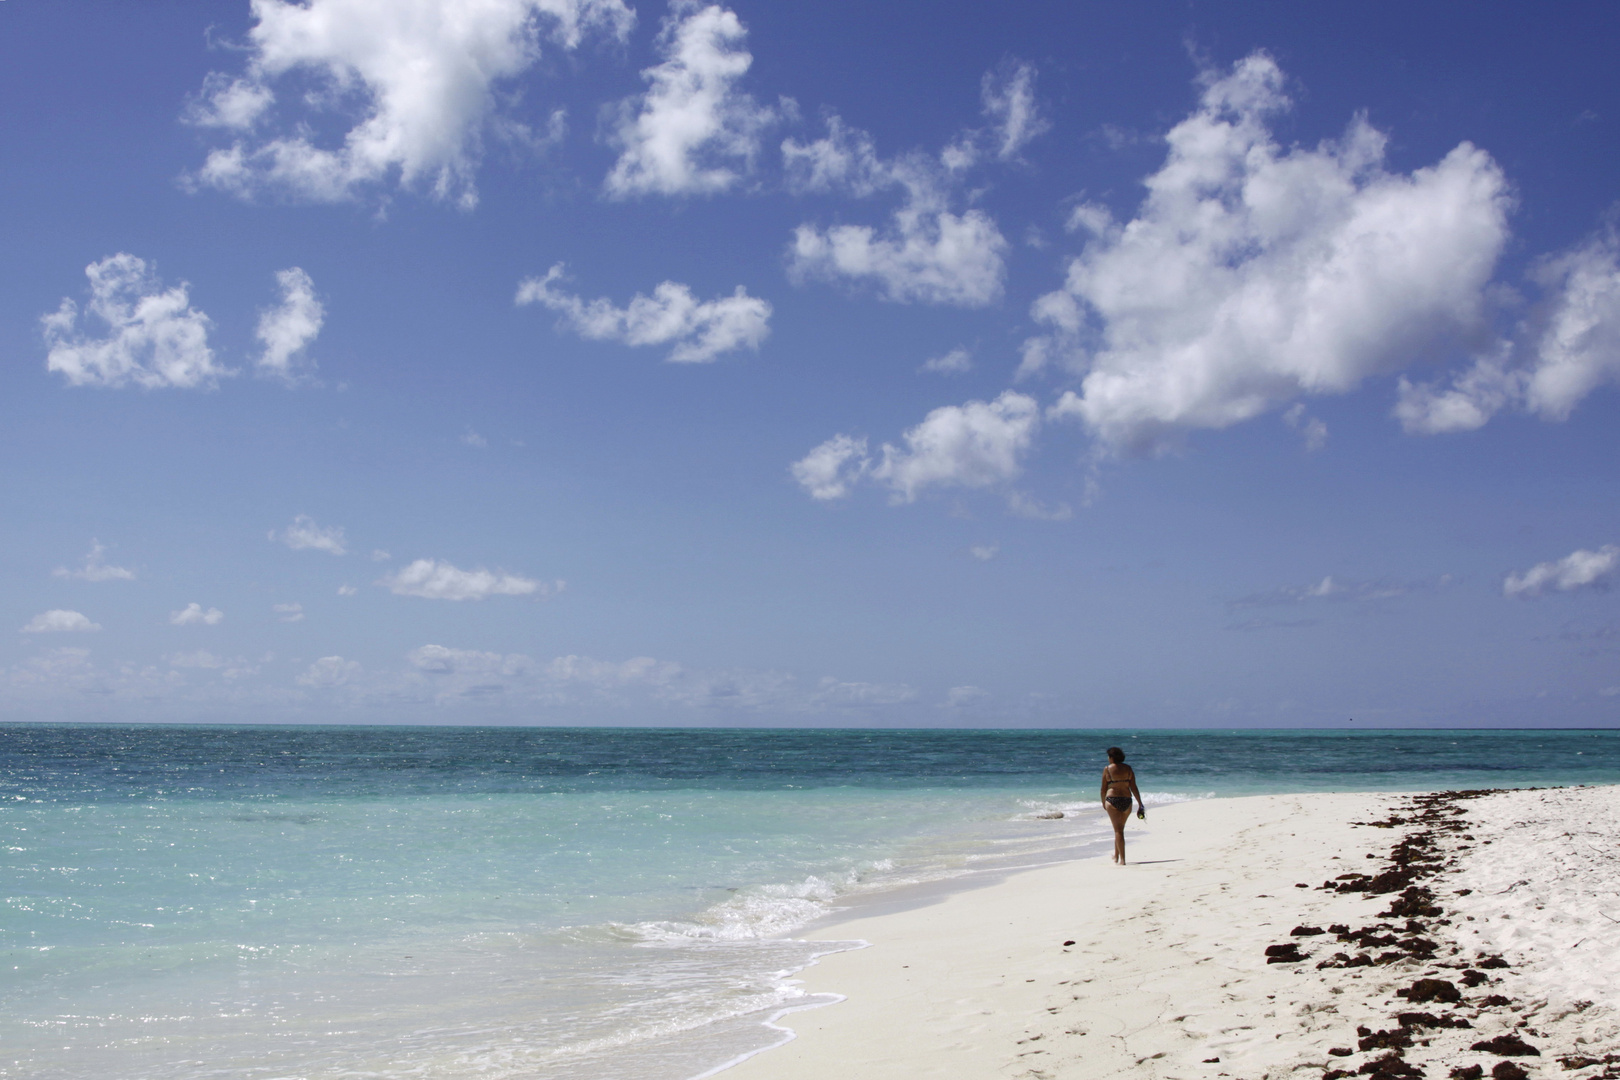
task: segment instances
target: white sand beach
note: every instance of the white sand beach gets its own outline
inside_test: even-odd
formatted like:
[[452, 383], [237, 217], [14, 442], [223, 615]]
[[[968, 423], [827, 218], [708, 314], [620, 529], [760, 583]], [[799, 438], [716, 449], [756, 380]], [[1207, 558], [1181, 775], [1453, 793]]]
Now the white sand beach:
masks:
[[877, 1080], [909, 1078], [1245, 1078], [1370, 1076], [1620, 1078], [1620, 787], [1497, 793], [1454, 801], [1394, 794], [1317, 794], [1209, 800], [1158, 808], [1128, 832], [1131, 866], [1115, 867], [1105, 856], [1024, 872], [921, 908], [839, 922], [814, 937], [866, 940], [870, 947], [827, 957], [801, 975], [806, 990], [845, 995], [841, 1003], [780, 1018], [797, 1038], [727, 1070], [725, 1080]]

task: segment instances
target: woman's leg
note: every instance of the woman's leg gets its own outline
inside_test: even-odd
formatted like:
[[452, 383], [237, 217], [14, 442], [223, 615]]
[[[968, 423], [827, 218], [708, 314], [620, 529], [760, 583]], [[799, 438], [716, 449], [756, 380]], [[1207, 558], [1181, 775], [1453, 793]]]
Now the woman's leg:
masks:
[[1124, 829], [1130, 815], [1130, 810], [1117, 810], [1113, 806], [1105, 804], [1105, 808], [1115, 831], [1115, 839], [1113, 861], [1121, 865], [1125, 864], [1125, 848]]

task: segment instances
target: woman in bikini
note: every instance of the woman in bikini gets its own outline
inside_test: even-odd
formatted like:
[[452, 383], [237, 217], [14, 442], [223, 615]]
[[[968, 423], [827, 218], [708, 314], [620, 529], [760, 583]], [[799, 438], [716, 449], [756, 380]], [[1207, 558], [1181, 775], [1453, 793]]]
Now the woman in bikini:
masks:
[[1125, 865], [1125, 846], [1124, 829], [1130, 815], [1132, 800], [1134, 795], [1139, 816], [1145, 816], [1145, 809], [1132, 768], [1125, 764], [1125, 753], [1120, 747], [1112, 747], [1107, 750], [1109, 761], [1102, 774], [1101, 795], [1105, 809], [1115, 830], [1114, 863]]

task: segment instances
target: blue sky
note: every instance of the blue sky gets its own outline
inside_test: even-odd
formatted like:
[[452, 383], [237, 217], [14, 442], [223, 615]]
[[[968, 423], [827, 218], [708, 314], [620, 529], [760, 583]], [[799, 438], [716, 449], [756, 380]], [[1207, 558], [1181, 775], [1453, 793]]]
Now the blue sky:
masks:
[[1620, 707], [1616, 419], [1620, 419], [1620, 104], [1611, 56], [1620, 14], [1603, 5], [1018, 4], [633, 5], [615, 0], [331, 0], [132, 4], [0, 2], [0, 454], [0, 717], [25, 720], [886, 725], [1608, 725]]

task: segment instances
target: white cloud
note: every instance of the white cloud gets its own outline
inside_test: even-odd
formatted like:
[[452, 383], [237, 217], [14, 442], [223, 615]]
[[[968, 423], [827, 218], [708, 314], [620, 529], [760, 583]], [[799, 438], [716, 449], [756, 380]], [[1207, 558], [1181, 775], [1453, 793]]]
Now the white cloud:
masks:
[[1602, 384], [1620, 381], [1620, 238], [1610, 229], [1575, 250], [1539, 266], [1537, 277], [1553, 297], [1552, 308], [1538, 343], [1535, 367], [1529, 374], [1525, 397], [1529, 408], [1547, 420], [1565, 420], [1579, 401]]
[[827, 135], [805, 143], [789, 136], [781, 145], [786, 185], [795, 194], [842, 192], [861, 198], [892, 186], [928, 188], [922, 199], [913, 191], [913, 202], [937, 198], [940, 182], [958, 180], [960, 174], [980, 163], [988, 155], [1003, 161], [1015, 160], [1023, 146], [1049, 129], [1049, 123], [1042, 117], [1034, 96], [1035, 68], [1025, 63], [1011, 62], [985, 74], [980, 84], [983, 114], [993, 122], [990, 130], [974, 129], [960, 131], [940, 152], [937, 160], [945, 175], [937, 176], [924, 156], [913, 154], [886, 161], [878, 156], [871, 136], [861, 129], [849, 127], [838, 115], [829, 113], [825, 118]]
[[1522, 408], [1550, 421], [1565, 421], [1582, 399], [1602, 385], [1620, 381], [1620, 238], [1612, 227], [1598, 233], [1573, 250], [1541, 262], [1532, 275], [1545, 294], [1545, 301], [1512, 341], [1505, 339], [1444, 382], [1414, 384], [1403, 378], [1395, 414], [1407, 431], [1429, 435], [1477, 429], [1506, 407]]
[[689, 0], [676, 0], [659, 36], [665, 61], [641, 72], [649, 86], [645, 94], [622, 103], [614, 138], [622, 152], [604, 182], [610, 196], [710, 194], [730, 189], [752, 169], [762, 130], [777, 119], [776, 111], [760, 105], [733, 86], [748, 70], [753, 59], [744, 47], [746, 29], [733, 11], [715, 4], [700, 7]]
[[950, 211], [939, 181], [926, 161], [914, 156], [889, 167], [894, 181], [906, 187], [906, 198], [884, 233], [863, 225], [837, 225], [824, 230], [808, 224], [798, 226], [788, 247], [789, 269], [793, 278], [871, 280], [888, 300], [899, 302], [918, 302], [973, 307], [988, 305], [1001, 295], [1008, 244], [992, 219], [981, 210], [970, 209], [959, 215]]
[[313, 519], [307, 515], [299, 514], [286, 529], [279, 531], [272, 530], [268, 535], [271, 541], [281, 543], [293, 550], [321, 550], [336, 556], [344, 555], [347, 551], [345, 533], [342, 527], [319, 527]]
[[279, 616], [279, 621], [286, 623], [295, 623], [303, 620], [305, 616], [301, 603], [295, 603], [276, 604], [272, 606], [272, 611]]
[[1325, 446], [1328, 438], [1328, 429], [1325, 423], [1317, 418], [1308, 416], [1304, 403], [1296, 403], [1283, 413], [1283, 420], [1288, 427], [1300, 433], [1308, 452], [1317, 452]]
[[1504, 596], [1529, 599], [1540, 596], [1549, 591], [1571, 592], [1587, 589], [1599, 590], [1607, 588], [1620, 566], [1620, 546], [1610, 544], [1595, 550], [1578, 550], [1561, 559], [1539, 564], [1522, 573], [1510, 573], [1503, 581]]
[[1117, 228], [1111, 211], [1105, 205], [1089, 202], [1079, 202], [1072, 209], [1065, 223], [1066, 230], [1072, 233], [1084, 231], [1095, 237], [1106, 237], [1115, 232]]
[[230, 371], [218, 365], [206, 338], [211, 322], [205, 314], [191, 307], [186, 282], [165, 290], [143, 259], [122, 252], [85, 267], [91, 293], [84, 323], [93, 318], [106, 326], [106, 336], [95, 338], [80, 330], [78, 306], [65, 297], [57, 311], [41, 318], [48, 350], [47, 369], [63, 375], [70, 386], [120, 387], [131, 384], [146, 388], [211, 388]]
[[905, 448], [884, 444], [879, 462], [870, 469], [870, 476], [894, 489], [896, 502], [912, 502], [921, 489], [935, 485], [987, 487], [1013, 479], [1021, 472], [1020, 457], [1028, 450], [1039, 425], [1039, 410], [1034, 398], [1008, 390], [992, 402], [970, 401], [960, 406], [947, 406], [932, 410], [921, 423], [904, 434]]
[[944, 707], [956, 709], [976, 707], [987, 702], [990, 696], [988, 692], [976, 686], [966, 685], [948, 689]]
[[310, 664], [306, 671], [295, 678], [298, 685], [314, 688], [327, 688], [345, 685], [361, 674], [362, 666], [356, 661], [349, 661], [338, 655], [322, 657]]
[[1424, 580], [1400, 582], [1387, 580], [1350, 580], [1328, 575], [1317, 581], [1299, 586], [1288, 586], [1249, 595], [1228, 602], [1227, 607], [1232, 610], [1321, 602], [1338, 603], [1361, 603], [1382, 601], [1446, 588], [1455, 582], [1450, 575]]
[[224, 619], [224, 613], [219, 609], [215, 608], [203, 609], [197, 602], [191, 602], [186, 608], [171, 612], [169, 622], [174, 625], [216, 625]]
[[351, 597], [357, 595], [359, 591], [358, 587], [348, 584], [343, 584], [337, 590], [337, 595], [345, 597]]
[[105, 548], [98, 540], [93, 540], [91, 548], [81, 569], [75, 570], [59, 567], [52, 572], [54, 577], [75, 579], [90, 582], [100, 582], [116, 580], [134, 580], [135, 574], [126, 568], [109, 565], [104, 562]]
[[396, 595], [445, 600], [481, 600], [491, 596], [517, 596], [534, 595], [545, 597], [563, 588], [563, 582], [549, 584], [516, 575], [497, 573], [482, 569], [462, 570], [448, 563], [430, 559], [418, 559], [396, 573], [380, 579], [378, 584], [387, 587]]
[[438, 675], [497, 675], [511, 677], [527, 674], [534, 666], [532, 659], [522, 654], [502, 654], [493, 652], [464, 650], [429, 644], [413, 650], [407, 654], [407, 661], [417, 670]]
[[887, 160], [879, 158], [867, 132], [847, 127], [837, 115], [827, 116], [827, 136], [805, 144], [789, 138], [781, 146], [788, 188], [798, 192], [837, 192], [862, 197], [890, 188], [903, 189], [903, 200], [885, 231], [858, 225], [838, 225], [824, 230], [808, 224], [799, 225], [788, 248], [789, 272], [794, 279], [871, 280], [891, 301], [983, 306], [1001, 295], [1008, 245], [992, 218], [975, 208], [958, 215], [950, 210], [950, 193], [961, 181], [956, 174], [973, 163], [975, 133], [966, 133], [936, 161], [916, 152]]
[[[498, 88], [533, 67], [540, 56], [542, 29], [553, 44], [570, 51], [591, 31], [625, 41], [635, 14], [619, 0], [478, 0], [472, 3], [445, 3], [440, 0], [251, 0], [255, 22], [248, 35], [249, 65], [240, 78], [212, 73], [186, 114], [193, 124], [234, 133], [232, 145], [213, 150], [191, 181], [248, 198], [264, 192], [327, 203], [355, 198], [363, 188], [396, 179], [404, 189], [427, 185], [435, 196], [469, 208], [476, 203], [475, 175], [486, 130], [524, 142], [538, 141], [525, 126], [497, 109]], [[336, 147], [317, 146], [306, 121], [274, 123], [277, 105], [303, 103], [312, 117], [335, 112], [352, 124]], [[312, 89], [301, 78], [278, 103], [276, 83], [293, 73], [315, 80]], [[553, 112], [548, 123], [556, 130], [559, 116]]]
[[996, 542], [984, 545], [974, 545], [969, 548], [969, 553], [976, 559], [982, 561], [991, 561], [999, 554], [999, 546]]
[[1050, 505], [1044, 504], [1026, 493], [1015, 490], [1007, 494], [1007, 504], [1009, 512], [1015, 516], [1031, 520], [1048, 521], [1063, 521], [1073, 519], [1073, 509], [1066, 503], [1060, 502]]
[[1070, 264], [1064, 289], [1037, 302], [1031, 314], [1051, 330], [1026, 351], [1026, 367], [1059, 357], [1084, 378], [1079, 392], [1066, 391], [1052, 415], [1078, 417], [1110, 448], [1152, 449], [1191, 428], [1226, 428], [1304, 394], [1346, 393], [1369, 376], [1396, 370], [1481, 327], [1484, 291], [1508, 235], [1509, 194], [1504, 176], [1487, 154], [1464, 142], [1434, 165], [1403, 176], [1383, 168], [1385, 137], [1358, 116], [1338, 142], [1284, 150], [1272, 138], [1268, 118], [1288, 107], [1281, 72], [1268, 56], [1257, 52], [1208, 85], [1197, 110], [1168, 133], [1169, 153], [1135, 219], [1121, 229], [1095, 216], [1087, 226], [1102, 230]]
[[37, 615], [21, 628], [22, 632], [28, 633], [100, 631], [102, 627], [77, 611], [58, 609], [54, 609]]
[[376, 562], [391, 560], [391, 555], [388, 551], [381, 549], [374, 549], [369, 557]]
[[824, 442], [791, 467], [791, 474], [814, 499], [831, 500], [845, 497], [857, 481], [867, 476], [894, 489], [893, 503], [913, 502], [919, 491], [931, 485], [987, 487], [1016, 478], [1021, 469], [1020, 458], [1029, 449], [1041, 418], [1035, 399], [1009, 390], [992, 402], [970, 401], [961, 406], [946, 406], [931, 411], [921, 423], [904, 434], [904, 448], [885, 443], [875, 464], [867, 455], [867, 441], [840, 434]]
[[232, 78], [220, 72], [212, 72], [205, 76], [202, 92], [189, 102], [183, 117], [187, 122], [199, 127], [232, 131], [251, 129], [274, 103], [274, 94], [266, 87], [243, 78]]
[[966, 348], [957, 347], [939, 356], [931, 358], [924, 362], [918, 370], [922, 372], [951, 375], [965, 373], [972, 368], [971, 354]]
[[811, 708], [855, 708], [904, 704], [915, 700], [919, 693], [907, 684], [899, 684], [840, 681], [831, 676], [823, 676], [809, 702]]
[[1253, 594], [1233, 602], [1230, 606], [1236, 608], [1265, 606], [1342, 597], [1348, 594], [1349, 590], [1345, 584], [1336, 581], [1330, 574], [1319, 581], [1302, 586], [1281, 588], [1265, 593]]
[[605, 661], [571, 654], [553, 659], [543, 668], [547, 677], [558, 682], [585, 684], [603, 689], [630, 684], [665, 685], [681, 677], [684, 669], [677, 663], [646, 657], [636, 657], [623, 661]]
[[675, 344], [667, 359], [677, 363], [707, 363], [722, 353], [745, 347], [757, 350], [768, 334], [772, 306], [763, 299], [748, 296], [743, 286], [738, 285], [733, 295], [699, 303], [686, 285], [665, 281], [655, 288], [652, 298], [638, 294], [622, 309], [603, 298], [589, 301], [552, 288], [552, 283], [564, 277], [564, 264], [558, 262], [543, 277], [523, 279], [516, 294], [517, 305], [536, 303], [563, 314], [565, 323], [586, 339], [619, 341], [631, 346]]
[[306, 347], [318, 336], [324, 322], [324, 308], [315, 294], [312, 278], [300, 268], [292, 267], [275, 274], [282, 296], [279, 306], [261, 311], [256, 331], [256, 338], [265, 348], [255, 362], [259, 372], [291, 383], [296, 381], [300, 370], [315, 367], [305, 354]]
[[980, 86], [984, 114], [994, 122], [995, 155], [1003, 161], [1016, 158], [1023, 147], [1050, 128], [1050, 124], [1041, 116], [1034, 94], [1036, 70], [1031, 64], [1016, 63], [985, 75]]
[[827, 136], [808, 143], [801, 143], [791, 137], [783, 141], [781, 148], [787, 187], [795, 193], [847, 192], [858, 197], [865, 197], [895, 182], [890, 166], [879, 159], [870, 135], [863, 130], [848, 127], [836, 113], [826, 116]]
[[841, 498], [848, 494], [853, 484], [867, 472], [870, 466], [870, 460], [867, 455], [867, 440], [840, 434], [815, 447], [806, 457], [790, 466], [791, 475], [814, 499], [826, 501]]
[[461, 442], [466, 445], [479, 449], [484, 449], [488, 447], [488, 439], [473, 429], [469, 428], [461, 437]]
[[1503, 339], [1491, 353], [1476, 357], [1470, 368], [1452, 375], [1449, 388], [1433, 383], [1414, 383], [1404, 376], [1398, 382], [1397, 402], [1392, 412], [1409, 434], [1445, 434], [1478, 429], [1502, 408], [1522, 399], [1524, 381], [1521, 373], [1511, 368], [1513, 344]]

